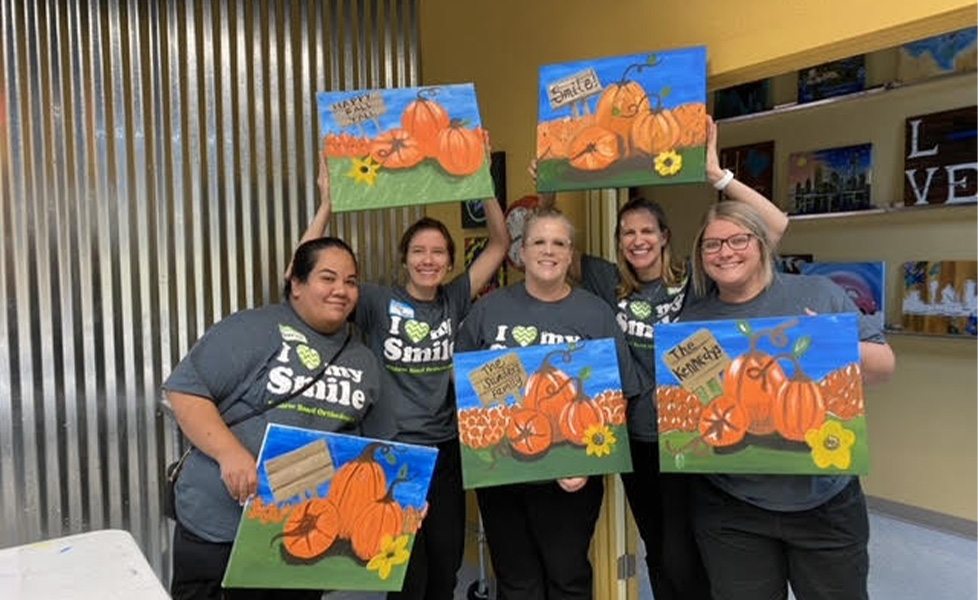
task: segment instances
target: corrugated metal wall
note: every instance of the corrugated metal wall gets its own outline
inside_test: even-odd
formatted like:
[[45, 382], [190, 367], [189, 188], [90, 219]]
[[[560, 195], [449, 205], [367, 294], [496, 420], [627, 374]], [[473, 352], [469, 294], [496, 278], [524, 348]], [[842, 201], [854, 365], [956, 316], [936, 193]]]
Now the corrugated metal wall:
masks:
[[[171, 424], [157, 410], [160, 382], [206, 327], [228, 313], [278, 299], [281, 273], [316, 205], [317, 123], [314, 98], [316, 90], [404, 86], [418, 83], [417, 0], [156, 0], [0, 0], [0, 233], [0, 340], [0, 547], [101, 528], [131, 530], [156, 570], [162, 571], [168, 540], [158, 509], [161, 466], [177, 454], [179, 442]], [[393, 270], [393, 238], [419, 211], [403, 210], [337, 216], [333, 230], [357, 247], [366, 279], [385, 281]]]

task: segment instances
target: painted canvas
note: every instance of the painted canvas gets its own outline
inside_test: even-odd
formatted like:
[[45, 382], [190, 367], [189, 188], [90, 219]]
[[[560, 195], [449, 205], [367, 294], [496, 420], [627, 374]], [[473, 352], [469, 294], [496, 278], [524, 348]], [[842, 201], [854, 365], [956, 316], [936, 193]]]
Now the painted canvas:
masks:
[[865, 86], [866, 73], [864, 55], [859, 55], [818, 65], [805, 69], [800, 70], [798, 74], [798, 103], [806, 103], [863, 90]]
[[[464, 240], [464, 265], [467, 270], [485, 248], [488, 243], [488, 237], [484, 236], [466, 237]], [[480, 297], [505, 285], [505, 266], [501, 265], [494, 276], [490, 280], [477, 294], [477, 298]]]
[[[631, 463], [625, 419], [626, 401], [622, 394], [614, 339], [600, 339], [553, 345], [529, 345], [518, 348], [455, 353], [454, 368], [464, 487], [468, 489], [502, 484], [631, 471]], [[533, 327], [512, 331], [515, 339], [532, 343], [538, 334]]]
[[897, 78], [905, 83], [961, 72], [974, 71], [978, 62], [978, 28], [972, 27], [905, 44], [900, 48], [897, 69]]
[[903, 280], [902, 325], [904, 330], [918, 333], [944, 335], [976, 336], [978, 329], [976, 314], [978, 310], [978, 261], [948, 261], [917, 261], [904, 263], [902, 270]]
[[687, 48], [543, 66], [540, 70], [536, 159], [538, 163], [537, 189], [541, 192], [695, 182], [705, 181], [706, 103], [706, 48], [700, 46]]
[[873, 262], [812, 262], [801, 265], [801, 273], [805, 275], [817, 275], [826, 276], [842, 288], [853, 301], [863, 315], [871, 316], [880, 327], [884, 327], [885, 307], [885, 263], [881, 261]]
[[905, 130], [904, 204], [908, 206], [930, 204], [935, 205], [978, 202], [978, 147], [975, 142], [978, 135], [978, 106], [957, 109], [907, 118]]
[[858, 314], [847, 314], [673, 323], [655, 326], [655, 341], [660, 464], [662, 472], [772, 474], [811, 474], [866, 473], [868, 468], [868, 444], [858, 346]]
[[788, 171], [789, 197], [788, 213], [798, 215], [854, 211], [874, 208], [870, 199], [871, 177], [871, 143], [851, 146], [790, 154]]
[[426, 87], [328, 92], [318, 92], [317, 99], [323, 150], [328, 161], [333, 208], [337, 212], [487, 198], [494, 196], [485, 133], [482, 128], [475, 89], [472, 83]]
[[431, 448], [272, 424], [267, 429], [258, 460], [258, 494], [245, 505], [223, 582], [224, 587], [400, 591], [425, 501], [438, 450]]
[[780, 272], [792, 274], [800, 274], [803, 266], [807, 263], [813, 262], [814, 258], [812, 254], [783, 254], [776, 255], [774, 260], [776, 269]]
[[764, 79], [715, 91], [713, 115], [715, 119], [723, 119], [746, 115], [772, 109], [772, 101], [770, 79]]
[[730, 169], [742, 183], [752, 188], [765, 197], [773, 200], [774, 141], [769, 141], [722, 149], [719, 158], [722, 167]]

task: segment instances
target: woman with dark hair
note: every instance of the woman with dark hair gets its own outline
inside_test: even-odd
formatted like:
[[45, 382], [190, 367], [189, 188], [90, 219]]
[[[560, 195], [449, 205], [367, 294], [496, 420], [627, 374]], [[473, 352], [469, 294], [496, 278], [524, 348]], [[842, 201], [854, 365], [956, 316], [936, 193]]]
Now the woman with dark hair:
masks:
[[[533, 600], [542, 599], [583, 600], [592, 598], [592, 571], [588, 551], [603, 498], [603, 477], [573, 477], [552, 481], [478, 488], [477, 495], [500, 597], [509, 600]], [[555, 344], [592, 339], [615, 338], [623, 393], [627, 396], [637, 394], [640, 386], [621, 333], [608, 306], [592, 294], [568, 284], [567, 273], [573, 258], [573, 227], [561, 212], [550, 208], [537, 210], [525, 220], [520, 253], [525, 269], [525, 280], [499, 290], [479, 301], [464, 322], [458, 340], [458, 351], [521, 347], [527, 342], [515, 332], [533, 330], [536, 343]]]
[[[267, 423], [277, 423], [326, 431], [338, 431], [374, 437], [381, 436], [391, 427], [382, 422], [386, 415], [374, 408], [378, 401], [380, 372], [375, 358], [363, 344], [351, 338], [347, 319], [358, 302], [358, 265], [350, 247], [337, 238], [319, 238], [303, 243], [295, 252], [292, 272], [285, 287], [284, 302], [234, 313], [209, 328], [162, 385], [182, 432], [192, 444], [175, 485], [176, 524], [173, 543], [173, 578], [170, 591], [174, 598], [320, 598], [323, 591], [253, 590], [221, 589], [221, 583], [244, 502], [257, 492], [256, 460]], [[321, 372], [324, 381], [343, 385], [325, 385], [322, 380], [288, 402], [281, 402]]]
[[[401, 593], [390, 593], [387, 598], [433, 600], [452, 599], [464, 548], [465, 512], [454, 391], [451, 379], [452, 358], [456, 331], [472, 305], [472, 298], [486, 285], [501, 265], [510, 242], [501, 209], [495, 199], [484, 202], [489, 238], [487, 246], [466, 271], [449, 282], [445, 281], [455, 262], [455, 243], [442, 222], [425, 217], [410, 226], [402, 235], [398, 245], [400, 263], [406, 274], [405, 284], [390, 286], [363, 284], [354, 319], [383, 368], [382, 399], [378, 408], [390, 415], [397, 428], [391, 433], [395, 440], [438, 447], [439, 453], [428, 496], [428, 511], [414, 544]], [[323, 233], [332, 215], [326, 162], [321, 159], [319, 181], [321, 204], [303, 239]]]
[[[694, 530], [712, 588], [713, 597], [725, 600], [752, 600], [756, 598], [787, 598], [787, 583], [799, 599], [865, 600], [868, 596], [868, 521], [865, 501], [857, 476], [710, 475], [692, 480], [692, 513]], [[826, 278], [777, 273], [773, 266], [773, 243], [763, 218], [755, 209], [743, 203], [720, 203], [710, 209], [696, 238], [692, 266], [694, 287], [701, 298], [683, 311], [682, 321], [792, 316], [819, 313], [860, 312], [846, 292]], [[863, 383], [886, 381], [895, 369], [895, 358], [877, 322], [859, 315], [859, 353]]]
[[[646, 549], [646, 562], [654, 596], [658, 600], [709, 598], [708, 586], [688, 521], [688, 476], [660, 474], [656, 416], [653, 325], [674, 321], [687, 302], [690, 289], [686, 265], [674, 256], [671, 248], [672, 234], [665, 212], [659, 204], [637, 196], [618, 209], [615, 231], [618, 262], [614, 263], [589, 255], [580, 256], [572, 270], [580, 278], [582, 287], [601, 298], [611, 306], [631, 350], [631, 356], [643, 383], [643, 393], [629, 400], [627, 419], [634, 472], [621, 475], [628, 500]], [[754, 207], [761, 215], [775, 245], [787, 228], [787, 217], [765, 197], [735, 179], [733, 173], [720, 167], [717, 149], [717, 127], [708, 116], [708, 132], [706, 156], [706, 179], [730, 200]], [[554, 196], [550, 194], [542, 197], [544, 206], [553, 206]]]

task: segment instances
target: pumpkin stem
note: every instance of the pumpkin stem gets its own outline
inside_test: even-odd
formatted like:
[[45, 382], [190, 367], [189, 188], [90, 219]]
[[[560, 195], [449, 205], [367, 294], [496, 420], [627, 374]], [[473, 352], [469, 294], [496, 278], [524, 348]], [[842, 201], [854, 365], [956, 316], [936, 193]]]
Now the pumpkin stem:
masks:
[[380, 502], [387, 503], [394, 503], [393, 493], [395, 486], [401, 483], [405, 482], [409, 480], [406, 469], [404, 469], [391, 483], [385, 496]]
[[545, 355], [540, 367], [538, 368], [538, 372], [545, 372], [550, 370], [554, 370], [554, 368], [551, 364], [551, 359], [555, 356], [560, 356], [565, 363], [571, 362], [573, 353], [574, 353], [584, 348], [584, 344], [580, 342], [576, 343], [572, 343], [567, 349], [559, 349], [549, 352]]
[[776, 361], [786, 359], [790, 360], [793, 364], [794, 368], [794, 373], [791, 380], [798, 381], [810, 381], [810, 378], [804, 371], [797, 356], [793, 353], [781, 353], [773, 357], [773, 361]]
[[629, 82], [628, 77], [629, 72], [635, 69], [638, 74], [643, 70], [651, 65], [644, 63], [636, 63], [628, 66], [623, 72], [621, 78], [618, 82], [618, 86], [623, 86]]
[[358, 462], [376, 462], [375, 457], [375, 451], [380, 448], [390, 451], [393, 448], [388, 444], [381, 442], [372, 442], [367, 445], [359, 456], [354, 460]]

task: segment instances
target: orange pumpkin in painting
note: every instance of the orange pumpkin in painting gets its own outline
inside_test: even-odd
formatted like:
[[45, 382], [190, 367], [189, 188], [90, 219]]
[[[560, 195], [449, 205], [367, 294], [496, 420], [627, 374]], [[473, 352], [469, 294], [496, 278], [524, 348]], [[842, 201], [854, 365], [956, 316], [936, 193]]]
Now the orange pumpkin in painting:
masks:
[[588, 428], [597, 425], [604, 425], [605, 419], [602, 410], [595, 402], [582, 394], [564, 407], [559, 420], [559, 428], [564, 438], [573, 444], [583, 446], [587, 444], [585, 433]]
[[736, 400], [744, 408], [749, 419], [748, 432], [759, 435], [771, 434], [775, 429], [772, 413], [773, 405], [782, 386], [788, 379], [776, 359], [763, 352], [751, 351], [736, 358], [728, 367], [723, 380], [724, 395]]
[[540, 369], [528, 378], [524, 388], [523, 407], [539, 411], [549, 419], [553, 427], [554, 441], [560, 441], [561, 437], [557, 426], [563, 410], [577, 395], [577, 388], [571, 378], [559, 369], [553, 367], [545, 362]]
[[363, 509], [383, 498], [386, 492], [386, 476], [381, 465], [375, 461], [374, 452], [385, 445], [378, 443], [371, 443], [364, 450], [359, 457], [343, 465], [336, 473], [330, 486], [327, 498], [334, 503], [339, 513], [339, 525], [338, 536], [345, 538], [349, 538], [355, 520]]
[[772, 411], [774, 424], [781, 436], [787, 439], [801, 442], [805, 441], [805, 433], [811, 429], [818, 429], [824, 423], [826, 411], [819, 387], [815, 382], [805, 376], [801, 375], [784, 384], [779, 392]]
[[592, 126], [579, 131], [568, 147], [569, 164], [578, 169], [588, 171], [603, 170], [616, 161], [621, 155], [618, 136], [613, 132], [599, 126]]
[[351, 541], [354, 552], [361, 560], [368, 561], [381, 551], [381, 543], [385, 536], [396, 538], [401, 534], [404, 526], [404, 516], [403, 509], [393, 498], [392, 493], [394, 484], [382, 500], [370, 504], [357, 516], [352, 532]]
[[551, 447], [553, 441], [551, 424], [549, 418], [539, 411], [527, 408], [515, 409], [511, 414], [506, 434], [510, 444], [514, 451], [521, 455], [529, 457], [543, 453]]
[[729, 446], [740, 442], [746, 435], [749, 420], [747, 413], [734, 397], [722, 395], [713, 400], [702, 411], [699, 422], [699, 431], [704, 442], [715, 447]]
[[478, 171], [486, 161], [486, 145], [484, 132], [480, 129], [469, 129], [462, 127], [459, 121], [453, 121], [449, 127], [441, 131], [438, 135], [438, 147], [435, 156], [438, 162], [447, 173], [458, 176], [468, 176]]
[[707, 122], [705, 105], [700, 103], [688, 103], [675, 108], [672, 113], [679, 126], [681, 133], [678, 143], [678, 147], [686, 147], [697, 146], [705, 144], [707, 139]]
[[370, 156], [384, 168], [393, 169], [404, 169], [414, 167], [424, 159], [424, 155], [421, 151], [418, 143], [405, 129], [393, 129], [383, 133], [373, 140], [370, 146]]
[[642, 114], [650, 109], [649, 97], [641, 85], [634, 81], [627, 80], [623, 78], [620, 82], [610, 85], [601, 93], [595, 112], [595, 118], [596, 124], [616, 134], [627, 141], [634, 121]]
[[848, 420], [864, 414], [864, 403], [862, 391], [861, 371], [858, 363], [851, 363], [827, 375], [819, 384], [820, 391], [827, 411], [844, 420]]
[[317, 558], [326, 552], [338, 536], [339, 522], [339, 513], [334, 503], [326, 499], [313, 499], [300, 504], [285, 523], [283, 532], [272, 540], [282, 538], [285, 551], [290, 555], [298, 559], [307, 560]]
[[681, 126], [669, 109], [659, 111], [645, 110], [634, 121], [630, 134], [633, 147], [637, 150], [652, 156], [678, 147], [682, 138]]
[[402, 113], [401, 122], [403, 129], [410, 133], [418, 143], [421, 152], [428, 157], [434, 157], [438, 150], [438, 135], [450, 125], [450, 117], [443, 106], [429, 97], [435, 93], [436, 88], [420, 90], [417, 95], [417, 99], [411, 102]]

